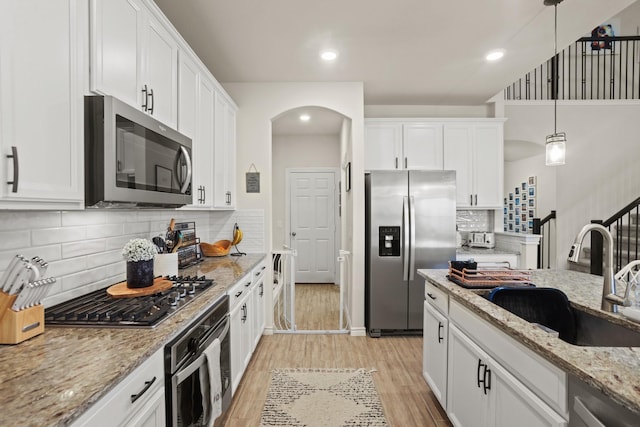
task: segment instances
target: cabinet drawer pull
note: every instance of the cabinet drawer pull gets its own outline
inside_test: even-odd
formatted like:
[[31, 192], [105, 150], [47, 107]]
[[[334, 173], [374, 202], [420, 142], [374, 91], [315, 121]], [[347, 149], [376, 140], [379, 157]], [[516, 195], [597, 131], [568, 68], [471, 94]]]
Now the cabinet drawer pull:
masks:
[[482, 383], [484, 382], [484, 376], [485, 378], [484, 372], [481, 380], [481, 377], [480, 372], [482, 367], [485, 366], [482, 362], [481, 359], [478, 359], [477, 374], [477, 387], [480, 388]]
[[244, 291], [240, 291], [236, 293], [235, 296], [236, 298], [240, 296], [243, 292]]
[[248, 282], [243, 286], [248, 287], [250, 286], [252, 282], [250, 281]]
[[427, 296], [433, 300], [436, 300], [437, 298], [437, 297], [430, 293], [427, 293]]
[[152, 116], [153, 115], [154, 107], [155, 103], [153, 89], [150, 89], [149, 91], [149, 95], [151, 100], [151, 104], [149, 108], [149, 112]]
[[474, 205], [477, 206], [477, 194], [475, 194], [474, 197]]
[[156, 379], [155, 375], [150, 381], [145, 381], [145, 385], [144, 387], [139, 393], [131, 395], [131, 403], [135, 403], [151, 386], [156, 380]]
[[439, 320], [438, 325], [438, 343], [440, 343], [442, 342], [444, 338], [441, 334], [442, 329], [443, 331], [444, 326]]
[[395, 169], [398, 169], [398, 159], [396, 156], [395, 161]]
[[405, 157], [404, 160], [404, 168], [406, 169], [408, 168], [408, 164], [407, 157]]
[[5, 156], [8, 158], [13, 160], [13, 180], [6, 183], [13, 186], [11, 192], [18, 193], [19, 171], [19, 166], [17, 149], [16, 145], [11, 147], [12, 154]]
[[141, 106], [142, 108], [145, 112], [148, 111], [148, 97], [147, 84], [143, 85], [142, 93], [143, 95], [143, 102]]
[[487, 394], [487, 390], [491, 390], [491, 370], [487, 368], [487, 365], [485, 365], [484, 376], [483, 381], [484, 385], [483, 386], [483, 390], [485, 395]]
[[470, 194], [470, 204], [472, 207], [473, 203], [473, 196], [474, 195]]
[[205, 204], [206, 202], [206, 186], [202, 186], [202, 203]]

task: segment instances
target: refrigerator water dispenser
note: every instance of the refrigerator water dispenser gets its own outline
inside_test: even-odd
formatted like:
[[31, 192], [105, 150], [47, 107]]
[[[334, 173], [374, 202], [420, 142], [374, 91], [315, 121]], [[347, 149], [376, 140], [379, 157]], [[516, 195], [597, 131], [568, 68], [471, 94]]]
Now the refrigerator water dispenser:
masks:
[[400, 256], [400, 226], [380, 226], [379, 229], [379, 256], [382, 257], [396, 256]]

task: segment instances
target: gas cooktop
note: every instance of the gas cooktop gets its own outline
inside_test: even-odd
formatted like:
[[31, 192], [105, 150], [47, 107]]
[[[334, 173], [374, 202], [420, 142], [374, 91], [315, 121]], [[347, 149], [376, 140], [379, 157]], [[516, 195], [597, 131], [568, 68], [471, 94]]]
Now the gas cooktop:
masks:
[[166, 276], [165, 279], [172, 281], [174, 285], [169, 289], [152, 295], [129, 298], [112, 298], [104, 288], [45, 309], [45, 326], [87, 327], [113, 327], [152, 328], [188, 304], [206, 289], [215, 285], [215, 280], [205, 278], [205, 276]]

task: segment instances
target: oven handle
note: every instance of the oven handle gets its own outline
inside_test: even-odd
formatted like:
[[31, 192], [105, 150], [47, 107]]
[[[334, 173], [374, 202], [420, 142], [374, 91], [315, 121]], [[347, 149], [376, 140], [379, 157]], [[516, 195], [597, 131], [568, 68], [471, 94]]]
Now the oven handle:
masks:
[[[176, 373], [173, 378], [174, 388], [178, 384], [182, 382], [197, 370], [204, 363], [206, 355], [203, 352], [197, 359], [181, 370]], [[224, 330], [216, 337], [213, 333], [205, 342], [207, 343], [203, 347], [207, 347], [217, 338], [222, 342], [226, 336], [229, 330], [230, 326], [230, 322], [227, 316], [226, 320], [226, 324]]]

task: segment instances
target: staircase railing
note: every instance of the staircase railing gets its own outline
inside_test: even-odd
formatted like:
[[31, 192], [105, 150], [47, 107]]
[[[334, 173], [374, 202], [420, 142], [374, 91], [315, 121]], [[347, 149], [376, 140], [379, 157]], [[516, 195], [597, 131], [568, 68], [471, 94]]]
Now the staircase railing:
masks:
[[551, 268], [551, 256], [552, 240], [555, 240], [555, 227], [556, 211], [552, 210], [547, 216], [541, 219], [537, 218], [533, 218], [533, 233], [541, 236], [538, 248], [537, 267], [538, 269]]
[[624, 36], [620, 37], [583, 37], [503, 90], [505, 100], [554, 100], [640, 99], [640, 36]]
[[[612, 235], [614, 243], [614, 252], [613, 257], [614, 267], [614, 271], [618, 271], [630, 262], [639, 258], [640, 246], [640, 196], [606, 220], [592, 220], [591, 223], [598, 223], [609, 229]], [[604, 251], [602, 235], [596, 232], [591, 232], [591, 251], [590, 270], [591, 274], [603, 275], [603, 263]]]

